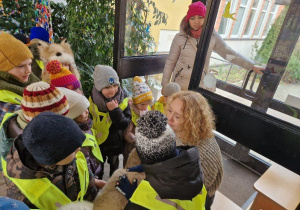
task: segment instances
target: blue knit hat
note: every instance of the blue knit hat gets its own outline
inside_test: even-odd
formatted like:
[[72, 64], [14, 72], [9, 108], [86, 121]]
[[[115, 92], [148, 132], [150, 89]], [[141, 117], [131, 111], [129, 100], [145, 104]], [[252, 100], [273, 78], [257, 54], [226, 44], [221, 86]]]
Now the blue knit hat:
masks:
[[74, 120], [68, 118], [61, 115], [56, 114], [52, 112], [43, 112], [38, 115], [31, 120], [26, 127], [22, 135], [22, 139], [25, 147], [38, 163], [46, 165], [53, 165], [64, 159], [74, 152], [77, 148], [81, 147], [86, 137], [75, 122]]
[[3, 210], [1, 209], [5, 210], [5, 209], [9, 210], [14, 209], [29, 210], [29, 207], [24, 204], [23, 202], [13, 199], [12, 199], [8, 197], [0, 197], [0, 209]]
[[30, 40], [35, 39], [39, 39], [44, 41], [48, 43], [50, 43], [49, 40], [49, 34], [47, 30], [41, 27], [32, 27], [30, 31]]

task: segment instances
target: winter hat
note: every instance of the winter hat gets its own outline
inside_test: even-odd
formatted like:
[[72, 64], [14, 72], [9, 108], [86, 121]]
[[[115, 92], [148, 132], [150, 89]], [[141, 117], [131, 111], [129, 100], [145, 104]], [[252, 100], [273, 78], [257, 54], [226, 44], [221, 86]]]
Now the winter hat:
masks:
[[119, 78], [116, 72], [112, 67], [103, 65], [97, 65], [95, 67], [93, 75], [95, 88], [100, 92], [103, 88], [111, 86], [117, 84], [115, 85], [120, 85]]
[[18, 210], [16, 209], [23, 210], [30, 210], [30, 208], [24, 203], [20, 201], [7, 197], [0, 197], [0, 204], [1, 210], [9, 210], [13, 209]]
[[0, 33], [0, 71], [4, 71], [6, 72], [16, 67], [21, 63], [26, 60], [30, 58], [34, 58], [31, 52], [26, 45], [19, 40], [15, 38], [11, 35], [7, 33]]
[[80, 81], [77, 79], [75, 75], [70, 72], [67, 68], [63, 67], [62, 66], [58, 60], [52, 60], [46, 65], [46, 69], [50, 75], [51, 84], [52, 84], [57, 87], [64, 87], [73, 90], [77, 89], [81, 87]]
[[59, 91], [55, 86], [42, 81], [33, 83], [25, 88], [23, 94], [23, 98], [21, 103], [21, 107], [23, 111], [24, 116], [26, 120], [31, 121], [33, 117], [38, 116], [41, 112], [50, 111], [61, 115], [65, 115], [69, 112], [69, 107], [68, 102], [64, 94]]
[[167, 124], [167, 120], [166, 116], [157, 110], [153, 110], [148, 112], [144, 115], [139, 118], [137, 122], [136, 133], [135, 137], [136, 141], [136, 148], [142, 163], [151, 164], [162, 161], [172, 158], [176, 156], [176, 146], [175, 135], [171, 127]]
[[133, 81], [133, 102], [134, 104], [138, 104], [143, 102], [146, 101], [151, 100], [153, 99], [153, 95], [152, 92], [147, 84], [143, 82], [143, 81], [140, 77], [136, 76]]
[[181, 89], [179, 85], [180, 84], [178, 84], [174, 82], [169, 82], [171, 83], [166, 84], [163, 89], [163, 96], [167, 96], [166, 97], [173, 95], [175, 93], [179, 92]]
[[189, 5], [189, 9], [186, 16], [186, 22], [188, 22], [191, 17], [197, 15], [202, 16], [200, 17], [205, 17], [206, 13], [206, 6], [200, 1], [196, 1], [198, 2], [195, 2]]
[[50, 43], [49, 40], [49, 34], [47, 30], [41, 27], [32, 27], [30, 31], [30, 40], [35, 39], [39, 39], [44, 41], [48, 43]]
[[22, 135], [23, 142], [25, 147], [38, 163], [46, 165], [51, 165], [55, 164], [64, 159], [74, 152], [78, 148], [80, 148], [86, 137], [77, 124], [73, 120], [68, 118], [61, 115], [56, 114], [52, 112], [44, 112], [33, 118], [31, 122], [26, 126]]
[[66, 97], [69, 104], [69, 111], [65, 116], [70, 118], [73, 119], [77, 118], [79, 116], [90, 106], [90, 102], [88, 100], [85, 96], [78, 93], [69, 89], [61, 87], [58, 87], [58, 88]]

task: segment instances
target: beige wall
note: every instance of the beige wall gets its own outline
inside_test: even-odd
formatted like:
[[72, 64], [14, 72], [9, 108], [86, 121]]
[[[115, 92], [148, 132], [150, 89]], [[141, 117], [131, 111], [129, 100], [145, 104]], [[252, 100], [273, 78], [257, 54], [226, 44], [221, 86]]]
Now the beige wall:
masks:
[[[182, 19], [185, 16], [188, 9], [189, 4], [191, 4], [192, 0], [175, 0], [175, 2], [172, 1], [174, 0], [152, 0], [155, 2], [156, 6], [159, 10], [168, 14], [167, 24], [154, 25], [154, 20], [150, 21], [152, 22], [152, 26], [151, 27], [150, 32], [154, 38], [157, 45], [155, 49], [156, 51], [157, 49], [159, 40], [160, 30], [172, 30], [179, 31], [179, 26]], [[151, 12], [150, 17], [153, 17], [153, 14]]]

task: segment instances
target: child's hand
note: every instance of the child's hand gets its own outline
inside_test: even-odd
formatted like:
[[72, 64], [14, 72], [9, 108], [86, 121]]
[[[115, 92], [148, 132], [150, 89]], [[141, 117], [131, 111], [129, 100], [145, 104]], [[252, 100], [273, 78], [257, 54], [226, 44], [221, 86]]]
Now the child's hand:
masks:
[[111, 111], [115, 109], [118, 108], [118, 102], [115, 100], [111, 100], [113, 101], [108, 102], [106, 105], [110, 112]]
[[106, 181], [97, 179], [95, 177], [95, 185], [98, 189], [102, 189], [106, 184]]

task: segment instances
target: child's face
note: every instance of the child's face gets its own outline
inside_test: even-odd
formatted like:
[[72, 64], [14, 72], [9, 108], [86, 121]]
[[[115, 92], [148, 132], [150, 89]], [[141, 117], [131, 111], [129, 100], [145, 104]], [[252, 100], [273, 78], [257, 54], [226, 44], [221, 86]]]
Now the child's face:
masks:
[[137, 104], [135, 104], [136, 108], [141, 111], [146, 111], [148, 106], [150, 105], [151, 101], [152, 100], [150, 100]]
[[64, 159], [58, 162], [56, 165], [66, 165], [70, 163], [71, 161], [72, 163], [72, 159], [73, 161], [76, 156], [76, 153], [82, 149], [80, 147], [78, 148], [72, 153]]
[[113, 98], [118, 91], [118, 87], [120, 86], [117, 85], [113, 85], [102, 89], [101, 91], [103, 95], [107, 98]]
[[175, 133], [179, 132], [183, 121], [183, 103], [180, 99], [176, 98], [176, 99], [172, 101], [169, 107], [169, 109], [166, 114], [167, 115], [168, 123], [171, 127]]
[[89, 112], [87, 108], [81, 115], [74, 119], [75, 122], [80, 123], [86, 123], [88, 121], [89, 117]]
[[18, 80], [23, 83], [24, 83], [28, 82], [30, 74], [31, 74], [31, 69], [32, 59], [31, 58], [27, 59], [21, 63], [16, 67], [7, 72], [12, 75]]

